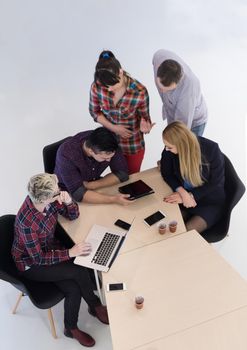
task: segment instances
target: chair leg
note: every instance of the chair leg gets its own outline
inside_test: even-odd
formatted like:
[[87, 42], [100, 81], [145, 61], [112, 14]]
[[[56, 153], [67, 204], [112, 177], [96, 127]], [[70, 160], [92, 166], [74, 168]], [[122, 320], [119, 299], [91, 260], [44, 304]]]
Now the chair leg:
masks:
[[57, 337], [56, 330], [54, 322], [51, 308], [49, 309], [48, 310], [48, 316], [50, 323], [51, 330], [52, 336], [56, 339]]
[[22, 297], [25, 295], [21, 292], [19, 295], [18, 299], [15, 306], [12, 311], [12, 314], [15, 314], [17, 309]]

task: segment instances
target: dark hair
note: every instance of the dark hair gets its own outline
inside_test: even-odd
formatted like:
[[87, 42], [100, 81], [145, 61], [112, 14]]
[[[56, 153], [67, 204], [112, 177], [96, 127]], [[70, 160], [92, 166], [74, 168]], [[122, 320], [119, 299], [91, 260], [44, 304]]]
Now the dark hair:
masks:
[[117, 140], [115, 136], [112, 132], [107, 129], [103, 127], [100, 127], [91, 132], [85, 143], [86, 147], [92, 149], [94, 153], [104, 152], [108, 152], [110, 153], [115, 152], [118, 148], [119, 146]]
[[161, 84], [166, 87], [171, 85], [173, 83], [178, 83], [182, 76], [182, 70], [181, 66], [178, 62], [171, 59], [167, 60], [165, 60], [159, 67], [157, 73], [157, 77], [161, 78], [160, 79]]
[[114, 85], [118, 83], [120, 79], [119, 77], [119, 73], [121, 68], [121, 66], [119, 62], [111, 51], [102, 51], [99, 57], [99, 59], [96, 65], [94, 77], [94, 81], [95, 83], [99, 82], [101, 84], [106, 87]]

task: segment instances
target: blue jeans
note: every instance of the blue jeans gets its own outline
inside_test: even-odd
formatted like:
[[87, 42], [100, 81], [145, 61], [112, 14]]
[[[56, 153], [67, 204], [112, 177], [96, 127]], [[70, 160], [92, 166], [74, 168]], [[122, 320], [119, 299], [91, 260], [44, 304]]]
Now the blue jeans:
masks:
[[206, 125], [206, 123], [199, 125], [191, 129], [192, 132], [198, 136], [202, 136]]

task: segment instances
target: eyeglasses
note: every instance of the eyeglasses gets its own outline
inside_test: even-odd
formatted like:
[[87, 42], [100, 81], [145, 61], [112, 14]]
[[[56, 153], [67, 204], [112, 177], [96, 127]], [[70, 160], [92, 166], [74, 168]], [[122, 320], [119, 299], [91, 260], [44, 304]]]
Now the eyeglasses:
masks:
[[61, 193], [61, 191], [60, 191], [56, 193], [55, 193], [52, 198], [54, 198], [60, 195]]

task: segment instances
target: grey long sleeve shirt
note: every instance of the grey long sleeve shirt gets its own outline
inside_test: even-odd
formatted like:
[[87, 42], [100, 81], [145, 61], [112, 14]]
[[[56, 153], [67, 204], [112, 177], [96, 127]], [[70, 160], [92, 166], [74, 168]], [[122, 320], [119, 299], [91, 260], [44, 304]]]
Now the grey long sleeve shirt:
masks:
[[[164, 120], [167, 119], [168, 124], [176, 121], [180, 121], [186, 124], [190, 129], [203, 124], [207, 122], [207, 107], [202, 94], [199, 80], [184, 61], [174, 53], [167, 50], [161, 49], [156, 52], [153, 57], [153, 62], [155, 82], [163, 103], [162, 115]], [[160, 91], [156, 83], [158, 66], [167, 59], [171, 59], [176, 61], [181, 65], [183, 73], [182, 77], [175, 89], [164, 93]]]

